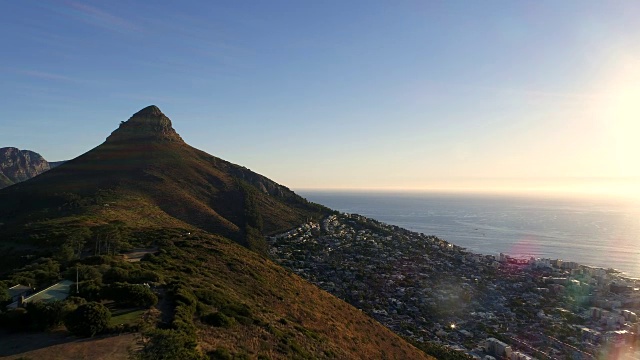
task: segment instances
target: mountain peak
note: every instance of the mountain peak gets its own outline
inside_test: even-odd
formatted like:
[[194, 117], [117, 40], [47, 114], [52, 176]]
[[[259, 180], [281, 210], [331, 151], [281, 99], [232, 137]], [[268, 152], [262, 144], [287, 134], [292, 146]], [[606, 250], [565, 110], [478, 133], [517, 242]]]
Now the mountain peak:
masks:
[[50, 164], [39, 154], [29, 150], [23, 150], [13, 147], [4, 147], [0, 149], [0, 189], [13, 184], [27, 180], [50, 169]]
[[139, 117], [146, 117], [155, 116], [166, 117], [159, 108], [155, 105], [151, 105], [142, 109], [133, 115], [132, 118]]
[[171, 121], [168, 117], [164, 115], [160, 109], [154, 105], [150, 105], [137, 112], [125, 122], [121, 122], [120, 126], [107, 138], [107, 142], [118, 142], [136, 140], [148, 140], [178, 142], [184, 142], [179, 134], [173, 129]]

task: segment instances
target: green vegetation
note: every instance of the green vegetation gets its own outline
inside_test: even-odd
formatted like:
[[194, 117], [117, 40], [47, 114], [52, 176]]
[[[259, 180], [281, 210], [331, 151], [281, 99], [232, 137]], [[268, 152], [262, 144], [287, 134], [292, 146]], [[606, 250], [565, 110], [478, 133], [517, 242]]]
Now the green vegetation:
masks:
[[216, 313], [211, 313], [203, 316], [201, 319], [206, 324], [218, 327], [230, 327], [236, 324], [235, 318], [228, 316], [221, 312], [214, 312]]
[[133, 358], [139, 360], [197, 360], [204, 359], [204, 356], [198, 351], [195, 348], [192, 337], [182, 332], [166, 329], [155, 329], [145, 334], [149, 340], [141, 352], [133, 354]]
[[115, 283], [110, 285], [104, 286], [101, 290], [101, 296], [104, 298], [116, 301], [119, 305], [127, 307], [141, 307], [148, 308], [154, 306], [158, 301], [157, 296], [153, 293], [149, 287], [137, 284], [119, 283]]
[[64, 304], [60, 301], [55, 301], [51, 302], [36, 302], [27, 304], [26, 309], [28, 317], [28, 321], [32, 330], [36, 330], [41, 331], [48, 330], [62, 323], [65, 313]]
[[110, 327], [114, 328], [120, 325], [133, 326], [137, 325], [140, 321], [141, 317], [145, 311], [144, 309], [125, 309], [127, 310], [115, 312], [117, 313], [112, 312], [112, 315], [110, 323]]
[[111, 318], [111, 313], [105, 306], [100, 303], [95, 302], [91, 302], [79, 306], [76, 310], [70, 313], [65, 319], [64, 323], [68, 330], [75, 335], [83, 337], [92, 337], [108, 329]]
[[62, 302], [56, 301], [47, 303], [41, 302], [29, 303], [26, 307], [3, 313], [0, 313], [0, 326], [12, 332], [27, 331], [42, 331], [49, 330], [61, 324], [65, 316], [69, 312], [69, 308], [65, 306]]
[[138, 141], [107, 142], [59, 168], [55, 168], [19, 186], [0, 190], [0, 221], [3, 225], [3, 241], [46, 247], [53, 253], [55, 259], [63, 264], [88, 254], [99, 255], [113, 255], [133, 244], [145, 242], [137, 236], [141, 229], [183, 228], [189, 231], [200, 229], [224, 236], [259, 251], [264, 250], [263, 235], [286, 230], [311, 217], [317, 217], [330, 212], [326, 208], [306, 201], [287, 188], [249, 170], [209, 155], [182, 142]]
[[61, 266], [57, 261], [50, 258], [40, 258], [32, 263], [22, 268], [16, 270], [9, 278], [9, 282], [13, 284], [31, 284], [31, 286], [38, 288], [43, 288], [58, 281], [60, 278], [60, 274]]
[[0, 281], [0, 304], [1, 304], [10, 300], [10, 297], [8, 292], [8, 288], [5, 283]]
[[[220, 358], [376, 358], [382, 353], [391, 358], [425, 358], [424, 354], [357, 310], [271, 262], [264, 255], [267, 249], [264, 236], [290, 229], [309, 218], [319, 218], [330, 210], [306, 201], [287, 188], [245, 168], [214, 157], [187, 145], [173, 132], [170, 141], [163, 141], [165, 134], [137, 134], [155, 129], [154, 120], [171, 132], [170, 121], [153, 108], [141, 119], [133, 118], [120, 127], [131, 133], [116, 132], [103, 144], [67, 163], [19, 185], [0, 190], [0, 248], [8, 266], [2, 277], [12, 283], [30, 284], [40, 289], [64, 277], [78, 283], [72, 287], [72, 297], [63, 303], [63, 318], [67, 329], [78, 336], [93, 336], [125, 322], [110, 321], [111, 314], [105, 303], [116, 313], [126, 307], [157, 307], [144, 312], [140, 325], [144, 347], [134, 357], [141, 359], [200, 359], [207, 355]], [[133, 264], [125, 261], [119, 254], [134, 247], [154, 248], [158, 251]], [[19, 309], [6, 315], [7, 324], [29, 317], [29, 309]], [[40, 327], [55, 323], [59, 318], [48, 313], [48, 305], [41, 308], [36, 309], [46, 315]], [[135, 121], [145, 126], [136, 128]]]
[[[72, 296], [62, 303], [61, 317], [43, 317], [42, 325], [31, 325], [29, 307], [8, 313], [2, 317], [2, 324], [17, 330], [41, 329], [67, 317], [64, 322], [68, 329], [79, 336], [141, 330], [145, 346], [135, 356], [140, 359], [163, 358], [186, 358], [199, 359], [205, 356], [223, 358], [228, 354], [231, 359], [263, 357], [274, 358], [351, 358], [362, 352], [372, 357], [381, 349], [408, 358], [421, 358], [416, 349], [410, 348], [399, 338], [358, 311], [288, 272], [262, 257], [223, 238], [198, 231], [184, 237], [184, 230], [168, 231], [165, 236], [152, 229], [149, 234], [137, 233], [140, 237], [157, 239], [157, 251], [138, 262], [128, 263], [120, 257], [111, 255], [90, 256], [59, 266], [66, 278], [73, 279], [78, 274], [78, 293], [72, 285]], [[77, 321], [85, 308], [100, 306], [107, 311], [91, 315], [89, 320]], [[26, 269], [49, 268], [55, 260], [40, 259]], [[143, 309], [157, 302], [160, 313]], [[46, 311], [51, 305], [34, 305], [34, 311]], [[134, 281], [151, 280], [151, 288]], [[99, 321], [110, 311], [112, 315], [109, 321]], [[95, 302], [106, 302], [109, 310]], [[357, 338], [358, 348], [352, 345]], [[30, 324], [20, 328], [18, 324]]]
[[193, 319], [196, 308], [197, 300], [193, 294], [184, 284], [176, 283], [171, 287], [170, 292], [174, 305], [174, 317], [171, 323], [171, 329], [156, 329], [146, 332], [144, 335], [148, 340], [142, 350], [137, 356], [138, 359], [199, 359], [204, 358], [196, 348], [197, 344], [196, 329]]

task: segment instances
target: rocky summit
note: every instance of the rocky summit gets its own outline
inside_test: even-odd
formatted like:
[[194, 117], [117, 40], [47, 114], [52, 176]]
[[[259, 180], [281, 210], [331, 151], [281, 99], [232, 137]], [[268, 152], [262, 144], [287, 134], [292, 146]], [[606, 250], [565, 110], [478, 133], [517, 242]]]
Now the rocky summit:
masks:
[[21, 150], [14, 147], [5, 147], [0, 149], [0, 189], [19, 182], [27, 180], [50, 169], [50, 164], [39, 154], [35, 152], [27, 150]]
[[114, 131], [107, 139], [107, 142], [116, 142], [136, 140], [144, 141], [145, 140], [150, 140], [176, 142], [184, 142], [179, 134], [173, 129], [171, 121], [157, 106], [151, 105], [139, 111], [126, 121], [121, 123], [119, 128]]

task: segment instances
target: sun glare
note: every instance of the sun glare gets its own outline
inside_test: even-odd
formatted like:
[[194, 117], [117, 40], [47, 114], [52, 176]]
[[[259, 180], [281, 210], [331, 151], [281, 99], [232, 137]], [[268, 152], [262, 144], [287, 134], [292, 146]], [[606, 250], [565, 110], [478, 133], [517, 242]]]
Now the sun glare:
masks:
[[632, 59], [627, 58], [618, 68], [615, 75], [610, 78], [603, 106], [603, 114], [602, 119], [605, 123], [611, 139], [610, 155], [615, 164], [615, 173], [607, 175], [621, 177], [640, 176], [640, 169], [637, 165], [637, 160], [640, 156], [640, 142], [637, 137], [640, 131], [640, 87], [640, 57], [636, 57]]

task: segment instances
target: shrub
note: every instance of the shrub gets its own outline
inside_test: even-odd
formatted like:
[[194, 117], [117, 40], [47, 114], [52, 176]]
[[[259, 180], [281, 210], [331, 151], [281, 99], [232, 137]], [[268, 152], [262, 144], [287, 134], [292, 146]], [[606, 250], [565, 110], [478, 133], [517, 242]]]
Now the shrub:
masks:
[[128, 271], [122, 268], [116, 267], [111, 267], [110, 269], [105, 272], [102, 278], [103, 278], [103, 282], [108, 283], [123, 282], [127, 282], [129, 279], [129, 275]]
[[94, 281], [81, 281], [78, 285], [78, 293], [75, 292], [76, 288], [75, 286], [71, 286], [71, 294], [75, 297], [81, 297], [89, 301], [98, 301], [101, 299], [103, 288], [102, 286]]
[[129, 282], [135, 283], [154, 282], [158, 282], [162, 279], [159, 274], [153, 271], [149, 270], [142, 270], [138, 269], [129, 275]]
[[209, 358], [213, 360], [231, 360], [234, 358], [233, 357], [226, 348], [219, 348], [215, 350], [208, 353]]
[[77, 276], [78, 281], [93, 281], [98, 284], [102, 284], [102, 275], [96, 267], [92, 266], [85, 265], [79, 264], [80, 265], [70, 267], [66, 270], [64, 278], [75, 281]]
[[7, 302], [10, 300], [11, 300], [11, 297], [9, 295], [7, 285], [2, 282], [0, 282], [0, 303]]
[[29, 317], [25, 308], [17, 308], [17, 309], [0, 314], [0, 325], [10, 331], [24, 331], [28, 330], [29, 322]]
[[26, 304], [26, 308], [31, 330], [42, 331], [50, 329], [62, 323], [63, 317], [63, 303], [60, 301], [47, 302], [42, 301], [32, 302]]
[[81, 261], [82, 264], [89, 265], [98, 265], [107, 264], [112, 260], [108, 257], [103, 255], [102, 256], [98, 255], [94, 255], [86, 258]]
[[143, 360], [195, 360], [205, 359], [196, 348], [196, 342], [188, 335], [178, 331], [166, 329], [156, 329], [144, 335], [149, 336], [149, 340], [145, 345], [141, 352], [132, 356], [136, 359]]
[[95, 302], [91, 302], [80, 306], [66, 317], [65, 321], [65, 325], [69, 331], [75, 335], [85, 337], [92, 337], [100, 333], [108, 328], [111, 316], [110, 311], [102, 304]]
[[229, 317], [235, 318], [235, 319], [244, 324], [249, 324], [253, 323], [252, 313], [246, 304], [233, 303], [235, 304], [229, 304], [221, 308], [220, 311], [221, 312]]
[[220, 327], [229, 327], [234, 326], [236, 322], [234, 318], [226, 315], [220, 312], [214, 312], [216, 313], [211, 313], [204, 316], [200, 319], [205, 323], [213, 326]]
[[156, 304], [158, 300], [157, 296], [153, 292], [149, 287], [137, 284], [115, 283], [104, 288], [103, 295], [106, 298], [111, 299], [125, 306], [144, 307], [150, 307]]
[[69, 296], [65, 301], [66, 304], [67, 302], [67, 305], [72, 305], [76, 307], [87, 303], [86, 299], [82, 298], [83, 297]]
[[206, 304], [211, 305], [218, 307], [224, 306], [230, 302], [226, 295], [222, 292], [218, 290], [206, 289], [198, 289], [193, 292], [199, 300]]
[[181, 302], [185, 305], [189, 306], [193, 305], [194, 307], [197, 302], [197, 299], [191, 290], [189, 290], [186, 286], [180, 285], [173, 291], [174, 296], [174, 300], [177, 304]]
[[172, 322], [172, 325], [175, 329], [190, 335], [195, 338], [195, 327], [193, 323], [193, 317], [195, 313], [198, 301], [192, 291], [182, 283], [178, 283], [173, 285], [170, 291], [175, 305], [174, 314], [174, 318]]

